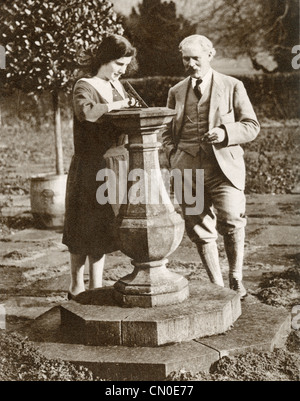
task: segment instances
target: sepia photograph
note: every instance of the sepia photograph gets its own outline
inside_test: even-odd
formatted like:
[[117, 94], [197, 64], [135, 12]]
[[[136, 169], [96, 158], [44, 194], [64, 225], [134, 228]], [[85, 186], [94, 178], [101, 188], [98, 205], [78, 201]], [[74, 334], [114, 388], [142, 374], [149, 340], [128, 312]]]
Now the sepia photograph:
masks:
[[300, 0], [0, 0], [0, 382], [96, 381], [99, 385], [99, 395], [136, 397], [163, 396], [200, 397], [202, 382], [296, 382], [300, 379]]

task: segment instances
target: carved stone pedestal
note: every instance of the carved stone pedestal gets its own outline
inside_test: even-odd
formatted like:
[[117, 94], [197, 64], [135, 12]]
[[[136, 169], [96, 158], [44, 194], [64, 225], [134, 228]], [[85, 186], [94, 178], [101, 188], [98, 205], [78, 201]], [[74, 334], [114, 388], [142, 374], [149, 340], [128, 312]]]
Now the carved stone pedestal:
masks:
[[[149, 108], [108, 113], [107, 118], [129, 135], [129, 166], [127, 200], [121, 207], [118, 217], [121, 251], [132, 259], [133, 269], [132, 273], [120, 279], [112, 286], [84, 292], [71, 301], [60, 305], [59, 339], [63, 344], [63, 351], [68, 359], [70, 350], [75, 350], [76, 357], [104, 378], [127, 378], [137, 380], [158, 380], [165, 379], [171, 371], [184, 369], [188, 371], [208, 369], [221, 355], [211, 347], [202, 346], [198, 338], [226, 332], [230, 329], [241, 314], [240, 297], [233, 291], [210, 283], [193, 280], [189, 285], [186, 278], [169, 270], [166, 266], [168, 255], [175, 251], [182, 239], [184, 231], [184, 221], [175, 210], [163, 184], [159, 165], [157, 135], [172, 119], [175, 111], [164, 108]], [[154, 203], [157, 194], [160, 201]]]
[[183, 301], [189, 296], [188, 283], [184, 277], [168, 271], [166, 267], [167, 261], [166, 257], [175, 251], [182, 239], [184, 231], [184, 222], [180, 215], [175, 211], [163, 182], [160, 170], [158, 152], [160, 145], [157, 141], [157, 136], [173, 118], [175, 111], [167, 108], [151, 108], [147, 109], [126, 110], [108, 113], [107, 119], [128, 134], [129, 166], [127, 202], [121, 206], [120, 213], [118, 217], [121, 247], [121, 251], [133, 260], [134, 272], [121, 279], [115, 284], [116, 298], [121, 305], [129, 307], [148, 307], [172, 304]]

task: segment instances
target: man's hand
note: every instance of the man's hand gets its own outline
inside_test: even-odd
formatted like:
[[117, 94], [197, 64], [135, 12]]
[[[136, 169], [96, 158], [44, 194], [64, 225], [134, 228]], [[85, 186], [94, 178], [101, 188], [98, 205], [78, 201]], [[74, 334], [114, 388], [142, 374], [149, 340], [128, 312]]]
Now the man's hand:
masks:
[[226, 138], [226, 133], [224, 129], [219, 127], [215, 127], [209, 131], [202, 137], [201, 141], [210, 144], [215, 144], [222, 143]]

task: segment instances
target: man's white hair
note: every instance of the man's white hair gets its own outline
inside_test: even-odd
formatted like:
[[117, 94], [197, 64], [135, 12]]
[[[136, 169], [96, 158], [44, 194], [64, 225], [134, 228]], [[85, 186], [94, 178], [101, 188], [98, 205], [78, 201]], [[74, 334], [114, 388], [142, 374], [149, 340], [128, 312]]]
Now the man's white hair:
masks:
[[207, 53], [211, 53], [212, 56], [215, 56], [216, 52], [211, 41], [206, 37], [202, 35], [198, 35], [196, 34], [187, 37], [181, 41], [180, 45], [179, 43], [179, 49], [181, 53], [185, 47], [186, 48], [193, 45], [200, 46], [203, 50], [209, 52]]

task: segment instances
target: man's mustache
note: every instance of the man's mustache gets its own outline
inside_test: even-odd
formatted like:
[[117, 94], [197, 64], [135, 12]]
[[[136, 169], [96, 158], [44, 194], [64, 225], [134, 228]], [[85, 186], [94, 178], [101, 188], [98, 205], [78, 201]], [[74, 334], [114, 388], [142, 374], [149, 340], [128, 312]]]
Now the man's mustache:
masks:
[[189, 66], [186, 70], [187, 73], [192, 74], [190, 73], [195, 73], [197, 70], [197, 68], [190, 67]]

